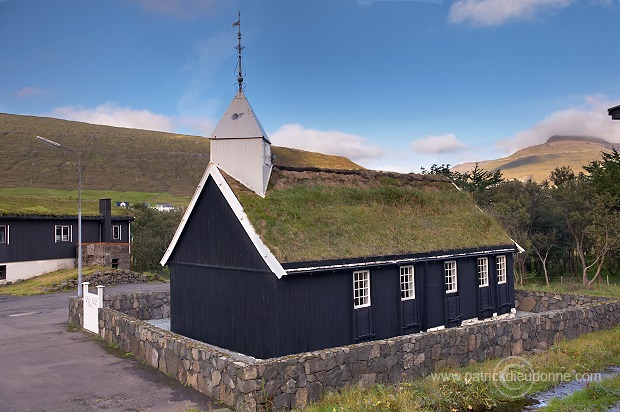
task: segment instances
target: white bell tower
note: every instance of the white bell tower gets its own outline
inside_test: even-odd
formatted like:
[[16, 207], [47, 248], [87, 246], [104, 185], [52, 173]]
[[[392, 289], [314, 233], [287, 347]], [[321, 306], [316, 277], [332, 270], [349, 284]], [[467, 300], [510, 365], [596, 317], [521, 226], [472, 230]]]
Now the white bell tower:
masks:
[[244, 185], [264, 198], [272, 168], [271, 143], [245, 96], [243, 90], [242, 54], [240, 23], [240, 12], [239, 20], [232, 25], [238, 27], [238, 90], [233, 100], [212, 133], [211, 138], [211, 162]]

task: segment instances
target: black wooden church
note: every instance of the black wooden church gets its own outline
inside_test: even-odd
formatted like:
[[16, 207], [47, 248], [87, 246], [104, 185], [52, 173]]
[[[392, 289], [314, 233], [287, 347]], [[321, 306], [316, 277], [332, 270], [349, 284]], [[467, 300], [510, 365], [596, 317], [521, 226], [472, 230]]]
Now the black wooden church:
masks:
[[241, 80], [239, 90], [211, 136], [211, 159], [161, 264], [171, 267], [171, 329], [182, 335], [261, 359], [460, 325], [464, 320], [488, 318], [511, 312], [514, 308], [513, 265], [514, 243], [496, 221], [479, 210], [469, 194], [459, 191], [449, 180], [436, 176], [273, 166], [269, 140], [242, 91]]

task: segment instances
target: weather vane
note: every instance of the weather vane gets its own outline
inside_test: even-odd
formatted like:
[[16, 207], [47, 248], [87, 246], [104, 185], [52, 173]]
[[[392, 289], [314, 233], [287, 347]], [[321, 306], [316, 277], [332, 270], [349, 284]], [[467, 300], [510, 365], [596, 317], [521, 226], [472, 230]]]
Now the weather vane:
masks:
[[240, 16], [240, 11], [238, 11], [238, 20], [233, 23], [232, 27], [238, 27], [238, 44], [236, 48], [238, 51], [238, 61], [237, 65], [238, 71], [238, 79], [237, 77], [239, 91], [241, 92], [243, 88], [243, 81], [242, 58], [242, 51], [244, 47], [241, 44]]

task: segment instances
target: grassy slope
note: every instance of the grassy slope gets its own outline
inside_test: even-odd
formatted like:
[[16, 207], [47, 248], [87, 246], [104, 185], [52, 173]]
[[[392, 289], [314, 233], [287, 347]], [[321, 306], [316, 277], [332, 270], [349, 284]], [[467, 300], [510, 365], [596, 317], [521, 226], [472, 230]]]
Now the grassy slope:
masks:
[[[96, 212], [96, 203], [88, 202], [105, 196], [117, 201], [187, 204], [209, 161], [210, 151], [209, 140], [201, 137], [97, 125], [49, 118], [4, 114], [0, 114], [0, 158], [2, 162], [2, 172], [0, 176], [0, 189], [0, 213], [51, 213], [55, 214], [74, 213], [77, 196], [77, 168], [75, 155], [69, 151], [59, 150], [35, 140], [35, 135], [41, 135], [82, 152], [83, 184], [86, 211]], [[337, 169], [362, 169], [347, 158], [285, 148], [273, 147], [277, 164], [321, 167]]]
[[[201, 137], [97, 125], [40, 117], [0, 114], [0, 156], [3, 160], [3, 172], [0, 176], [0, 187], [33, 187], [57, 189], [72, 189], [76, 187], [76, 156], [69, 152], [58, 150], [35, 140], [35, 135], [41, 135], [83, 152], [83, 189], [162, 193], [169, 193], [175, 195], [191, 195], [209, 161], [210, 149], [209, 140]], [[346, 158], [290, 149], [274, 147], [273, 151], [276, 156], [276, 163], [283, 164], [324, 167], [339, 169], [357, 169], [362, 168]]]
[[[506, 179], [531, 180], [541, 182], [549, 177], [552, 170], [559, 166], [569, 165], [576, 173], [584, 171], [582, 167], [591, 161], [600, 158], [602, 151], [610, 151], [604, 147], [596, 143], [573, 141], [563, 141], [527, 147], [505, 158], [480, 162], [480, 166], [487, 170], [495, 170], [500, 169]], [[465, 171], [473, 168], [472, 162], [453, 167], [455, 171]]]
[[[262, 239], [281, 262], [291, 262], [402, 254], [440, 250], [511, 244], [510, 238], [494, 219], [479, 211], [470, 195], [456, 190], [448, 181], [419, 181], [407, 184], [397, 179], [385, 178], [380, 174], [368, 179], [354, 177], [348, 181], [340, 175], [329, 176], [324, 173], [275, 172], [265, 199], [238, 187], [235, 190], [249, 217]], [[304, 179], [281, 182], [292, 175], [303, 176]]]

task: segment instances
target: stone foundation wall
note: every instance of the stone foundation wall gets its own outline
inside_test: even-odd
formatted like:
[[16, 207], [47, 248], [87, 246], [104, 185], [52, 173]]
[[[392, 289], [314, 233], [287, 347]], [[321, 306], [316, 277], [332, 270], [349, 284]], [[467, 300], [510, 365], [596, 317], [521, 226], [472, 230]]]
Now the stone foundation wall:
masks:
[[522, 290], [515, 290], [515, 308], [520, 311], [537, 313], [563, 309], [570, 307], [607, 302], [611, 298], [590, 296], [541, 292]]
[[[572, 339], [582, 334], [613, 327], [620, 323], [620, 301], [610, 301], [539, 313], [520, 313], [517, 317], [499, 320], [488, 320], [473, 325], [411, 335], [271, 359], [259, 360], [221, 350], [215, 347], [161, 329], [109, 308], [100, 310], [100, 335], [110, 343], [118, 344], [122, 350], [132, 353], [138, 358], [215, 399], [240, 411], [285, 410], [319, 399], [325, 392], [354, 385], [368, 386], [377, 383], [392, 384], [404, 380], [425, 376], [445, 366], [460, 365], [544, 349], [563, 339]], [[541, 303], [545, 296], [536, 295]], [[528, 294], [522, 294], [524, 301]], [[566, 302], [571, 299], [561, 298]]]
[[85, 266], [94, 266], [113, 267], [114, 259], [118, 269], [130, 269], [130, 250], [129, 243], [87, 243], [82, 249], [82, 258]]

